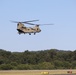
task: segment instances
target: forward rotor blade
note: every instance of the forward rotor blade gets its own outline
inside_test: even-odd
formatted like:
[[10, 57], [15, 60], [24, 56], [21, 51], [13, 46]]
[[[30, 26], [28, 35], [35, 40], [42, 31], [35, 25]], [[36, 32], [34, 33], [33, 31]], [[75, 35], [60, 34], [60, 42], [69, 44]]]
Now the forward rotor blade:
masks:
[[53, 24], [35, 24], [38, 25], [42, 26], [47, 25], [55, 25]]
[[37, 25], [41, 26], [48, 25], [55, 25], [53, 24], [35, 24], [26, 22], [26, 24], [33, 25]]

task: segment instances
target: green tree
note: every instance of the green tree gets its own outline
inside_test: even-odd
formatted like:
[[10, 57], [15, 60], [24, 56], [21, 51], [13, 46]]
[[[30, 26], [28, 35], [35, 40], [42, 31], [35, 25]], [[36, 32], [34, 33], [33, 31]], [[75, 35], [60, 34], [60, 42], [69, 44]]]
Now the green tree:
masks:
[[12, 68], [14, 67], [9, 64], [2, 64], [1, 66], [0, 64], [0, 69], [3, 70], [9, 70], [14, 69]]

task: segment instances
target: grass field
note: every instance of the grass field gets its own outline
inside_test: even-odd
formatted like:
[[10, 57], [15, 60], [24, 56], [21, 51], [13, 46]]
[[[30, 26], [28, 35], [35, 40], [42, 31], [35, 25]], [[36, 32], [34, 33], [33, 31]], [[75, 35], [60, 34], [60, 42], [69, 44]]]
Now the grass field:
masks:
[[[0, 75], [56, 75], [54, 74], [61, 75], [68, 75], [67, 71], [70, 71], [68, 70], [0, 70]], [[72, 70], [72, 74], [68, 74], [71, 75], [76, 75], [76, 70]], [[48, 72], [50, 74], [42, 74], [42, 72]]]

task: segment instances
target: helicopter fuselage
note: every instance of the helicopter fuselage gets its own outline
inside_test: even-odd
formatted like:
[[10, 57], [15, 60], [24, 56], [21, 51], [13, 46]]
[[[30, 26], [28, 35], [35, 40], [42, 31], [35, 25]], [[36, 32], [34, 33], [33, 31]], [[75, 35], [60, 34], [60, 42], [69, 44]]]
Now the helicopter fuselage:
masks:
[[24, 34], [28, 33], [30, 36], [32, 32], [33, 34], [34, 32], [34, 35], [37, 33], [41, 32], [41, 28], [40, 30], [39, 25], [37, 25], [33, 27], [25, 27], [24, 24], [23, 24], [19, 22], [17, 25], [17, 30], [19, 34], [25, 33]]

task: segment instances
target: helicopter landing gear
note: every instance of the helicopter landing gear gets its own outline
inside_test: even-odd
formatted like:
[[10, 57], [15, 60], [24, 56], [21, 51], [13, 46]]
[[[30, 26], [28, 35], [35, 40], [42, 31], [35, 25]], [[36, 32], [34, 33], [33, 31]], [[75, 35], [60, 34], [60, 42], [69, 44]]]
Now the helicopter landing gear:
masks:
[[35, 32], [34, 35], [36, 34]]
[[21, 33], [22, 32], [18, 32], [19, 36]]
[[31, 35], [31, 33], [28, 34]]

